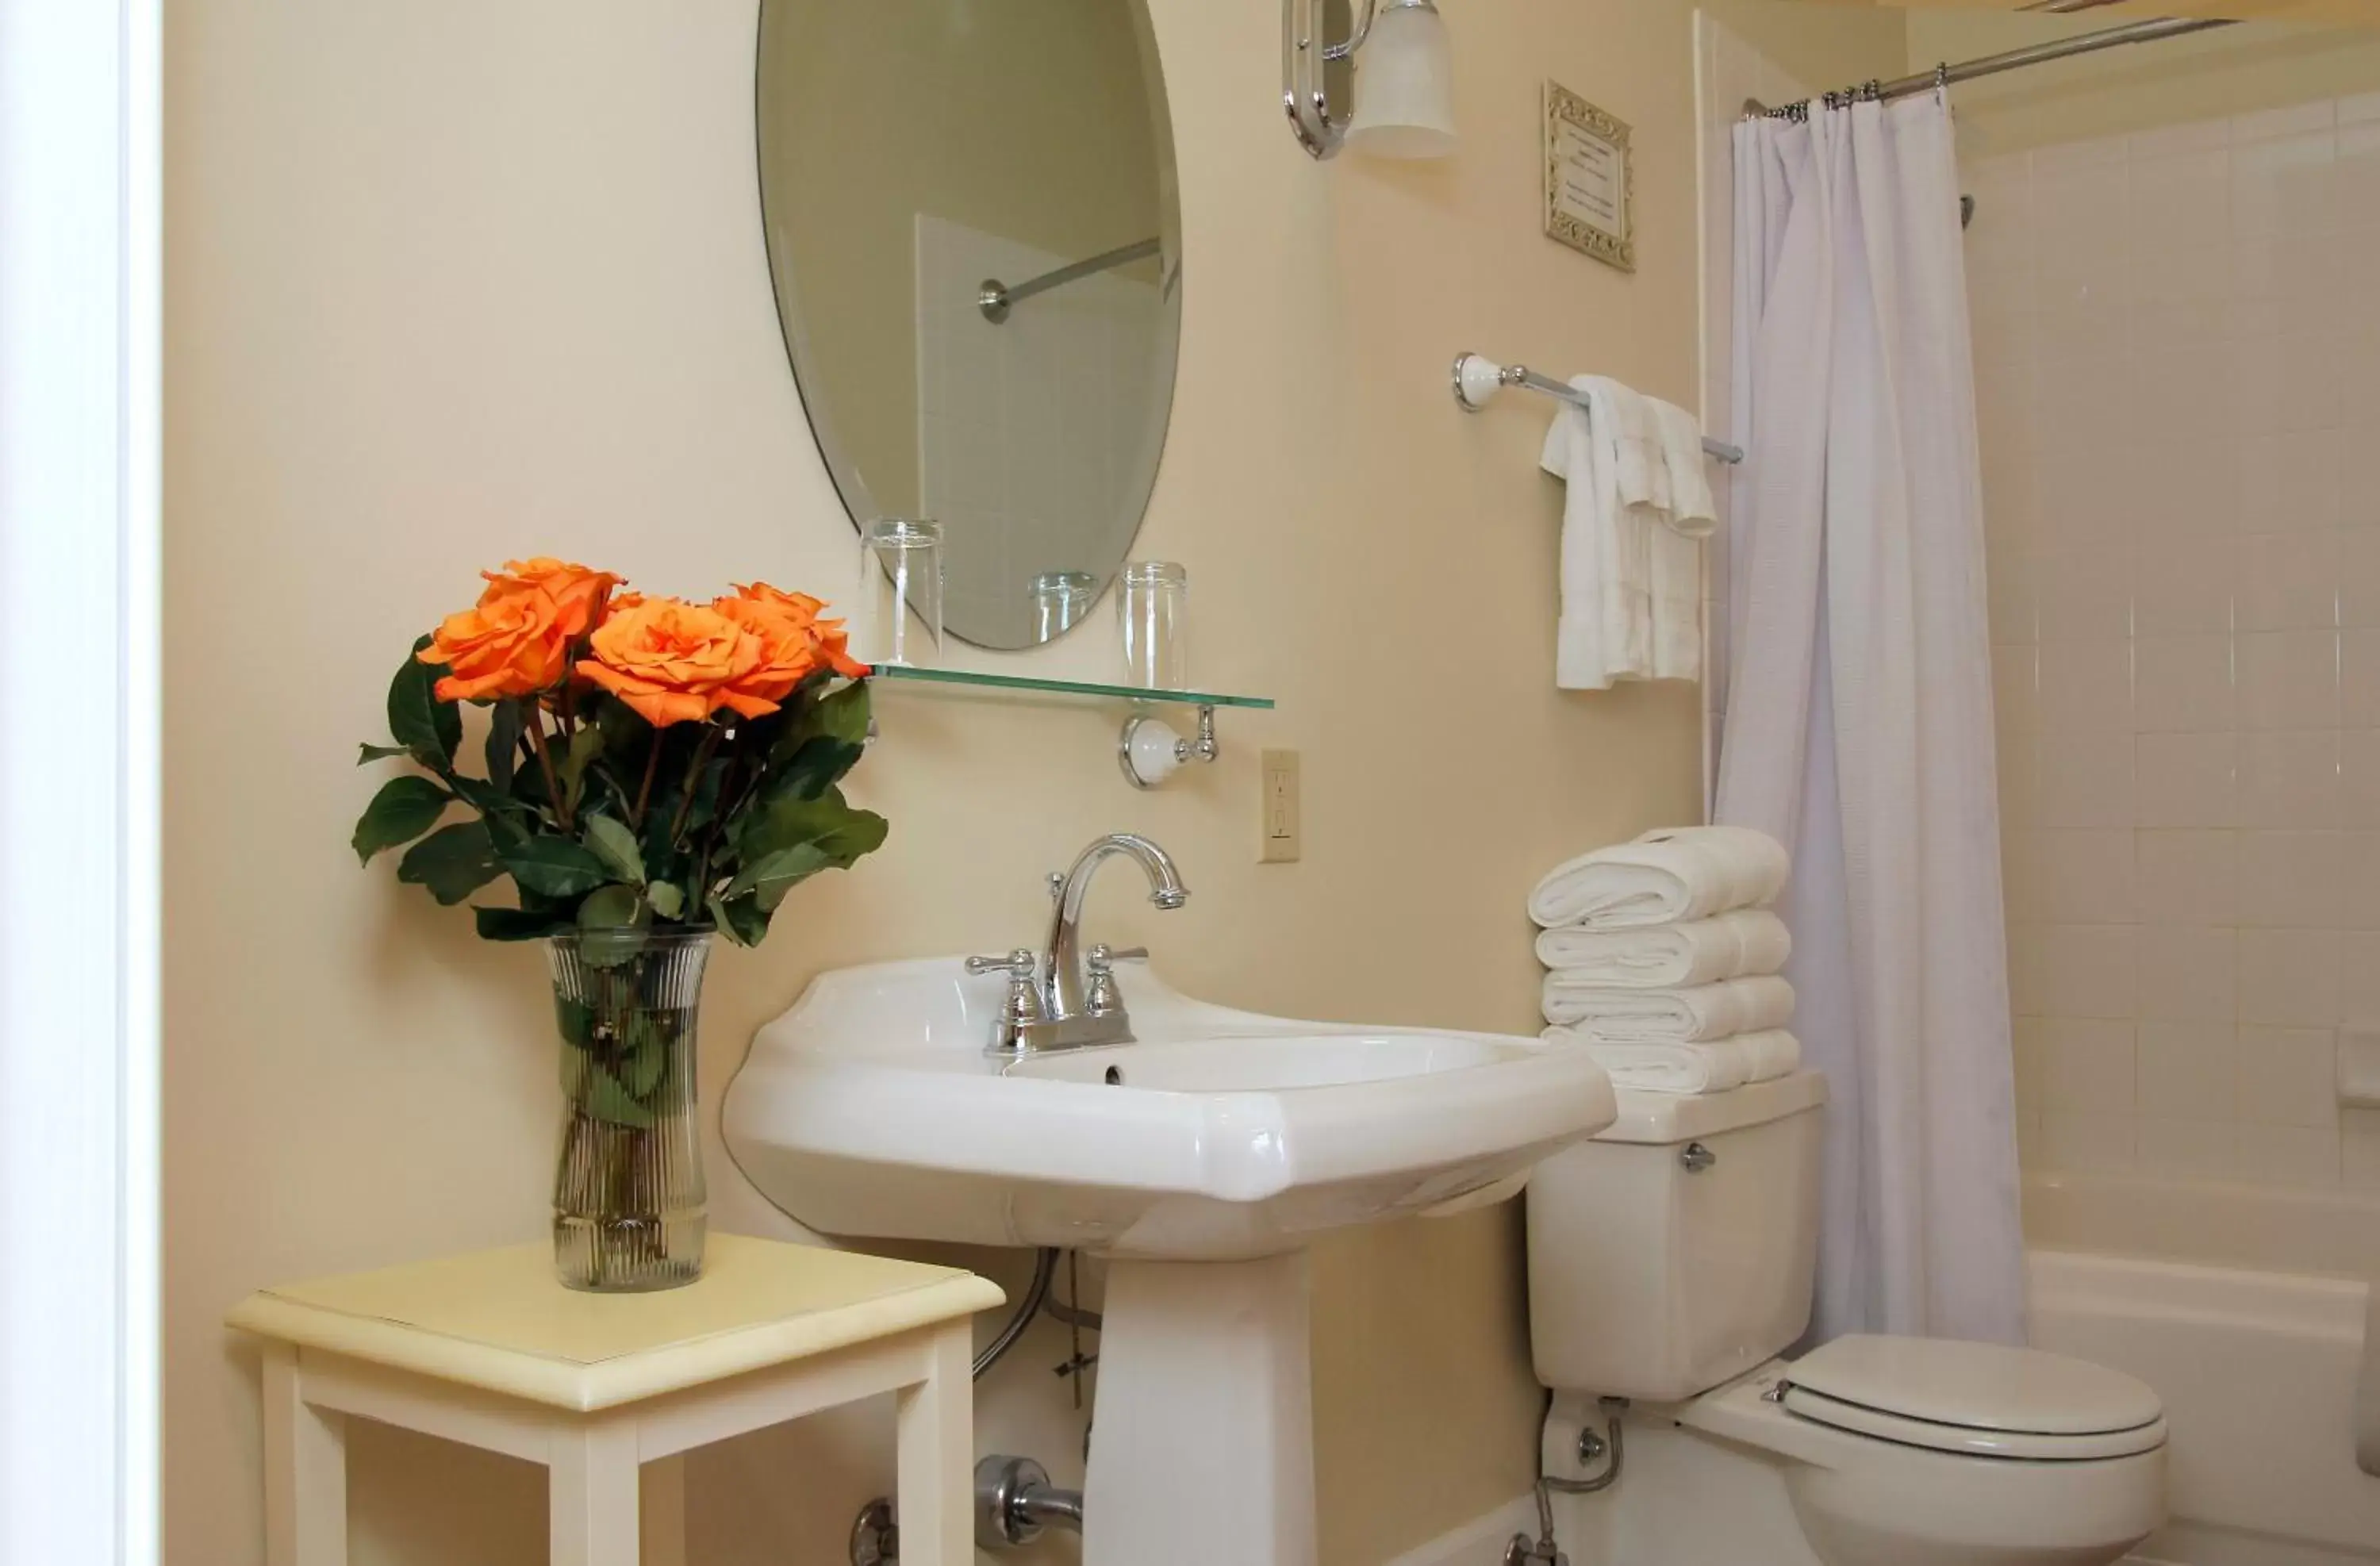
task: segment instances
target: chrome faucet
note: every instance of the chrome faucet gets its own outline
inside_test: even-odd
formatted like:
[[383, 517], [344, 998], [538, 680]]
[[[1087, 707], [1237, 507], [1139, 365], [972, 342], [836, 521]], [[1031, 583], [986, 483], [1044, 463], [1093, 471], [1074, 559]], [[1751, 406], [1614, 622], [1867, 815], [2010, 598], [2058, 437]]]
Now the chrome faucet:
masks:
[[1120, 954], [1100, 944], [1083, 949], [1079, 923], [1088, 887], [1100, 866], [1117, 855], [1135, 858], [1149, 880], [1152, 904], [1162, 911], [1181, 908], [1189, 899], [1172, 856], [1153, 841], [1135, 833], [1114, 833], [1090, 844], [1063, 876], [1052, 876], [1053, 914], [1046, 951], [1039, 955], [1022, 948], [1004, 957], [972, 957], [966, 965], [970, 973], [1005, 972], [1010, 987], [989, 1052], [1002, 1056], [1132, 1042], [1129, 1019], [1113, 976], [1113, 964]]

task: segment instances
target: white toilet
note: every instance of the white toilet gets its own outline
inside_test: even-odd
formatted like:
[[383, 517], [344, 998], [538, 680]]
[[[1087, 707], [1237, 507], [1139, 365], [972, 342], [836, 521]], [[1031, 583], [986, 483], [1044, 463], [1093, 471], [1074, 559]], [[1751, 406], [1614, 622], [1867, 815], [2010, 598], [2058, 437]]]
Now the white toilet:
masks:
[[1775, 1357], [1807, 1329], [1815, 1256], [1825, 1081], [1810, 1072], [1706, 1098], [1621, 1092], [1621, 1117], [1609, 1130], [1538, 1167], [1526, 1196], [1531, 1318], [1536, 1373], [1558, 1396], [1546, 1438], [1548, 1454], [1568, 1453], [1602, 1397], [1631, 1399], [1626, 1426], [1644, 1473], [1624, 1473], [1603, 1502], [1624, 1508], [1633, 1482], [1648, 1506], [1663, 1486], [1730, 1542], [1700, 1546], [1699, 1566], [2099, 1566], [2118, 1560], [2164, 1523], [2166, 1429], [2157, 1396], [2143, 1382], [2097, 1366], [2033, 1351], [1939, 1340], [1853, 1336], [1829, 1342], [1794, 1362]]

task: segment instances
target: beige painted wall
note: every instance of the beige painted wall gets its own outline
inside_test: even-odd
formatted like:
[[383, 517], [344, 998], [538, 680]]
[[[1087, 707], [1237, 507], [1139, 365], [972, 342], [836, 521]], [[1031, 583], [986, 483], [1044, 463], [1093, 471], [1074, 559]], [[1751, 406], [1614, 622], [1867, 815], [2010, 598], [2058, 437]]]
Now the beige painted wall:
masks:
[[[166, 1541], [171, 1566], [242, 1566], [259, 1559], [254, 1355], [217, 1326], [227, 1305], [271, 1280], [386, 1263], [540, 1234], [554, 1101], [546, 1006], [535, 953], [478, 944], [462, 920], [354, 863], [344, 843], [373, 781], [349, 765], [402, 646], [504, 554], [549, 550], [623, 569], [650, 589], [699, 591], [748, 574], [832, 590], [852, 539], [808, 437], [776, 334], [753, 190], [750, 0], [662, 7], [624, 0], [421, 0], [397, 7], [217, 0], [172, 9], [167, 43]], [[722, 952], [710, 989], [704, 1065], [711, 1105], [752, 1036], [825, 965], [1012, 945], [1035, 931], [1042, 874], [1099, 831], [1145, 828], [1177, 852], [1199, 895], [1160, 921], [1110, 887], [1094, 910], [1107, 936], [1153, 941], [1175, 981], [1234, 1004], [1326, 1017], [1527, 1029], [1536, 985], [1520, 900], [1548, 861], [1694, 811], [1696, 697], [1683, 687], [1563, 696], [1549, 682], [1557, 487], [1534, 467], [1545, 412], [1524, 398], [1473, 419], [1448, 406], [1444, 365], [1458, 347], [1618, 374], [1673, 398], [1694, 392], [1695, 231], [1688, 6], [1674, 0], [1453, 0], [1463, 154], [1444, 166], [1309, 163], [1281, 124], [1272, 0], [1159, 0], [1191, 264], [1176, 422], [1142, 546], [1192, 569], [1200, 677], [1280, 696], [1277, 716], [1225, 719], [1223, 762], [1138, 796], [1114, 776], [1109, 712], [891, 695], [857, 792], [896, 823], [890, 847], [853, 875], [808, 888], [762, 953]], [[1368, 1566], [1521, 1492], [1530, 1474], [1539, 1399], [1526, 1368], [1515, 1212], [1352, 1235], [1319, 1255], [1316, 1377], [1324, 1557], [1333, 1566]], [[833, 1566], [852, 1511], [889, 1473], [884, 1420], [873, 1414], [737, 1445], [696, 1467], [697, 1557], [707, 1566]], [[357, 1441], [358, 1566], [514, 1566], [540, 1558], [535, 1472], [385, 1434]], [[1642, 274], [1629, 279], [1538, 237], [1537, 83], [1550, 73], [1637, 127]], [[1045, 1332], [985, 1389], [982, 1439], [1065, 1463], [1079, 1439]], [[1257, 866], [1257, 747], [1303, 749], [1308, 842], [1303, 865]], [[713, 1213], [724, 1229], [796, 1236], [717, 1158]], [[1105, 672], [1113, 657], [1105, 619], [1008, 666]], [[968, 1257], [1013, 1280], [1014, 1257]]]
[[1792, 0], [1709, 0], [1702, 8], [1788, 74], [1822, 92], [1866, 79], [1899, 76], [1905, 68], [1908, 20], [1900, 12], [1864, 5], [1796, 3]]

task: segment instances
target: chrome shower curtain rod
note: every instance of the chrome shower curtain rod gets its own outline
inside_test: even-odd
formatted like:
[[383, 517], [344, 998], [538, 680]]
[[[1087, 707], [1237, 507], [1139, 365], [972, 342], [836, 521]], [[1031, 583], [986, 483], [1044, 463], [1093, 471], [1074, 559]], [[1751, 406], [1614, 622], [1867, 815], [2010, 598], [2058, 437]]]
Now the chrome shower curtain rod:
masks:
[[[1840, 92], [1827, 94], [1824, 100], [1829, 106], [1859, 101], [1888, 101], [1944, 88], [1955, 83], [2115, 47], [2151, 42], [2235, 25], [2237, 18], [2173, 18], [2144, 21], [1956, 64], [1946, 63], [1930, 71], [1887, 81], [1874, 81]], [[1764, 111], [1773, 116], [1790, 117], [1807, 115], [1810, 100]]]

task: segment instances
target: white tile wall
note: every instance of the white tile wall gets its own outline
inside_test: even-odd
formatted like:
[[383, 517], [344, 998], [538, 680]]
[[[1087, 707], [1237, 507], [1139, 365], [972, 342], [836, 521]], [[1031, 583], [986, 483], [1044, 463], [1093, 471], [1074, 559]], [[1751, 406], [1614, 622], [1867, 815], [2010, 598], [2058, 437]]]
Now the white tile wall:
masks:
[[1973, 162], [1964, 175], [1981, 207], [1967, 247], [1978, 365], [2021, 1115], [2027, 1165], [2380, 1188], [2380, 1111], [2339, 1111], [2335, 1092], [2339, 1028], [2380, 1026], [2380, 492], [2365, 467], [2380, 443], [2380, 101], [2301, 107]]

